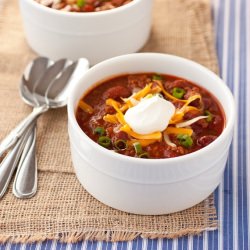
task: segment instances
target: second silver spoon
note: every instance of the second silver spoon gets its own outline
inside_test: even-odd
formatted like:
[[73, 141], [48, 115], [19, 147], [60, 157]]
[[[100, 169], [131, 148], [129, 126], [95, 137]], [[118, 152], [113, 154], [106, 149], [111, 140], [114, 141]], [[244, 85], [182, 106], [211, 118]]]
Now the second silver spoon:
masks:
[[[36, 144], [35, 125], [34, 128], [30, 135], [28, 139], [20, 160], [17, 171], [13, 186], [13, 192], [16, 197], [21, 198], [29, 198], [35, 195], [37, 188], [37, 161], [35, 153]], [[74, 85], [74, 81], [78, 81], [82, 75], [89, 67], [88, 61], [83, 58], [78, 60], [72, 74], [71, 70], [64, 72], [64, 79], [62, 76], [58, 78], [57, 84], [54, 83], [55, 86], [50, 88], [51, 93], [48, 93], [48, 90], [44, 84], [42, 89], [40, 86], [40, 94], [52, 96], [53, 93], [54, 96], [58, 95], [61, 87], [64, 81], [68, 81], [67, 86], [71, 86]], [[38, 99], [36, 93], [38, 92], [39, 86], [34, 85], [35, 79], [31, 77], [29, 81], [33, 81], [27, 86], [29, 91], [32, 91], [32, 96], [22, 96], [25, 102], [33, 106], [41, 104], [41, 99]], [[24, 84], [23, 80], [20, 86], [21, 94], [24, 94]], [[66, 95], [69, 89], [67, 88], [67, 92], [64, 91]], [[27, 88], [25, 92], [27, 94]]]

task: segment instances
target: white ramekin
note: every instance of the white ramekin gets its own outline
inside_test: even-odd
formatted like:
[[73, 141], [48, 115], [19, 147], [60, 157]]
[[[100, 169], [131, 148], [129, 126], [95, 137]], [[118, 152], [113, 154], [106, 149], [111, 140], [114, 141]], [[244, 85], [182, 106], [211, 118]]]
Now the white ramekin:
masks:
[[111, 10], [87, 13], [80, 13], [66, 12], [49, 8], [42, 5], [32, 0], [19, 0], [20, 8], [27, 40], [32, 49], [42, 56], [46, 56], [55, 60], [62, 58], [77, 59], [83, 57], [89, 59], [91, 66], [105, 59], [124, 54], [136, 52], [145, 44], [149, 36], [151, 25], [151, 20], [152, 0], [135, 0], [128, 4]]
[[[121, 56], [107, 60], [98, 64], [85, 73], [70, 94], [68, 104], [68, 127], [73, 163], [77, 177], [87, 191], [100, 201], [112, 207], [128, 212], [139, 214], [164, 214], [179, 211], [190, 207], [200, 202], [211, 194], [218, 185], [222, 177], [226, 162], [233, 133], [233, 127], [235, 119], [235, 106], [233, 97], [229, 89], [219, 77], [204, 67], [190, 60], [170, 55], [151, 53], [141, 53]], [[108, 150], [93, 142], [81, 129], [78, 125], [75, 116], [75, 112], [77, 104], [82, 95], [96, 83], [106, 78], [125, 73], [142, 73], [144, 72], [153, 72], [174, 75], [187, 79], [209, 90], [220, 102], [225, 112], [226, 125], [224, 131], [214, 142], [202, 149], [190, 154], [175, 158], [167, 159], [140, 159], [121, 155]]]

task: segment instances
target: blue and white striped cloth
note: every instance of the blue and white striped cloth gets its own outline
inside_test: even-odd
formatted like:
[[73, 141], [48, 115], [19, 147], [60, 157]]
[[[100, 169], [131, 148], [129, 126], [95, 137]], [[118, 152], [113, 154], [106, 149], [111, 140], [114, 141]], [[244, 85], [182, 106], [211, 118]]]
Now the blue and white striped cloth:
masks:
[[250, 94], [250, 0], [213, 0], [213, 8], [216, 37], [216, 42], [221, 75], [232, 91], [235, 97], [238, 113], [238, 119], [234, 134], [234, 138], [223, 181], [215, 193], [215, 197], [219, 220], [219, 231], [205, 232], [199, 236], [193, 236], [185, 237], [173, 240], [162, 239], [156, 240], [138, 239], [128, 242], [111, 243], [103, 242], [86, 241], [75, 244], [63, 244], [56, 241], [48, 241], [37, 244], [8, 244], [0, 245], [0, 250], [15, 249], [32, 249], [37, 250], [54, 249], [61, 250], [65, 249], [69, 250], [73, 249], [104, 250], [144, 250], [148, 249], [153, 250], [158, 249], [173, 250], [178, 249], [182, 250], [186, 249], [190, 250], [194, 249], [205, 250], [226, 250], [230, 249], [239, 250], [246, 250], [250, 249], [250, 100], [249, 102]]

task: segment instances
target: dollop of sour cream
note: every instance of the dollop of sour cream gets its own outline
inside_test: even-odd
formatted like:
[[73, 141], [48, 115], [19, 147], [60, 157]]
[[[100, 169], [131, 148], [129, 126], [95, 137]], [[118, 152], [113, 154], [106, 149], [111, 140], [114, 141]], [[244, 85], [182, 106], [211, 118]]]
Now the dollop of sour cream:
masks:
[[175, 112], [175, 106], [170, 102], [162, 98], [157, 95], [149, 98], [143, 98], [137, 105], [133, 107], [128, 109], [124, 116], [124, 118], [127, 123], [132, 129], [135, 132], [142, 135], [149, 134], [155, 132], [160, 132], [164, 131], [167, 127], [171, 118]]

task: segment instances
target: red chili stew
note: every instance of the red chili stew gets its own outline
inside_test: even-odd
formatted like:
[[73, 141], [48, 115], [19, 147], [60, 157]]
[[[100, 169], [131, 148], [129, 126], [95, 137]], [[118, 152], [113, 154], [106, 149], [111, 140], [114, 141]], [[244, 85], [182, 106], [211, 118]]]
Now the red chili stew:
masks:
[[[213, 95], [203, 88], [187, 80], [177, 77], [168, 75], [148, 73], [142, 74], [122, 75], [103, 82], [89, 91], [79, 102], [76, 112], [76, 118], [79, 125], [84, 132], [95, 142], [108, 149], [124, 155], [142, 158], [171, 158], [187, 154], [198, 150], [206, 146], [215, 140], [223, 131], [225, 124], [225, 119], [223, 111], [218, 101]], [[155, 95], [159, 95], [160, 97], [172, 102], [175, 107], [175, 112], [168, 125], [164, 131], [159, 131], [146, 135], [141, 135], [133, 131], [124, 120], [124, 115], [128, 109], [134, 106], [144, 98], [149, 98]]]
[[51, 8], [63, 11], [72, 12], [95, 12], [113, 9], [124, 5], [132, 1], [133, 0], [34, 0], [37, 2], [43, 5]]

